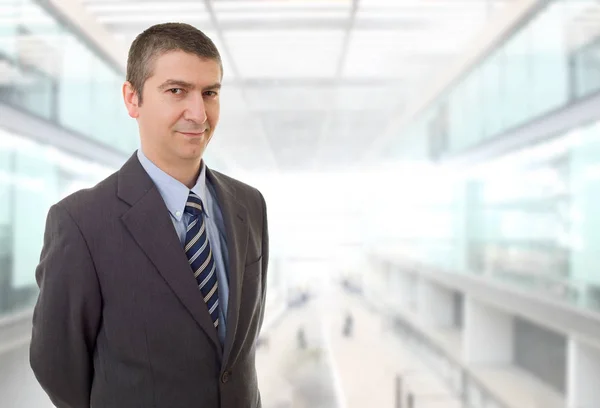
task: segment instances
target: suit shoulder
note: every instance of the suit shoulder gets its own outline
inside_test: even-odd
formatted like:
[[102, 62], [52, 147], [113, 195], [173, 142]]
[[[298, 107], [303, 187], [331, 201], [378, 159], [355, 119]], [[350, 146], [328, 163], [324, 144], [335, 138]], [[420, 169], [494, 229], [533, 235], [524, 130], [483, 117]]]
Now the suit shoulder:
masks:
[[67, 210], [73, 217], [78, 218], [87, 214], [93, 214], [110, 200], [116, 198], [117, 182], [117, 176], [118, 172], [115, 172], [95, 185], [91, 187], [78, 190], [68, 195], [55, 204]]
[[221, 179], [234, 188], [239, 195], [244, 196], [249, 196], [254, 197], [262, 201], [262, 195], [260, 191], [256, 188], [246, 183], [224, 174], [214, 170], [210, 170], [214, 173], [218, 175], [220, 179]]

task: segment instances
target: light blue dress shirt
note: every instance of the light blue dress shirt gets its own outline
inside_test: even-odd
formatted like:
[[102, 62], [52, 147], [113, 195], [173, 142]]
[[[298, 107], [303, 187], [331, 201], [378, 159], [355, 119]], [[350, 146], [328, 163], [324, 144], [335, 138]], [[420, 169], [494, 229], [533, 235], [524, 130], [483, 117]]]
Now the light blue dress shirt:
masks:
[[[214, 189], [206, 178], [206, 167], [202, 161], [202, 168], [196, 183], [191, 190], [199, 196], [204, 204], [206, 213], [204, 214], [208, 237], [216, 264], [220, 311], [218, 333], [220, 341], [224, 344], [226, 329], [226, 319], [228, 307], [229, 291], [228, 268], [228, 253], [225, 230], [225, 226], [221, 210], [218, 204]], [[176, 231], [180, 239], [183, 250], [187, 228], [192, 216], [184, 211], [190, 190], [183, 184], [163, 171], [145, 156], [141, 149], [138, 149], [137, 155], [141, 164], [155, 184], [165, 203]]]

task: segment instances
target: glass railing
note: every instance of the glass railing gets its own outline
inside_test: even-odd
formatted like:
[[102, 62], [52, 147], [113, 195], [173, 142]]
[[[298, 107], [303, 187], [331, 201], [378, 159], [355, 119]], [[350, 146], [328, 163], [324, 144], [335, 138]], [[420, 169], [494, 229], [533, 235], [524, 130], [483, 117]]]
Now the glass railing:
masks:
[[[503, 401], [503, 399], [483, 384], [471, 370], [460, 362], [446, 350], [415, 325], [401, 316], [393, 313], [381, 299], [373, 300], [368, 296], [348, 291], [348, 292], [360, 297], [371, 310], [376, 310], [385, 314], [391, 319], [393, 335], [397, 338], [421, 360], [431, 371], [435, 375], [439, 377], [446, 386], [451, 394], [461, 401], [463, 408], [513, 408]], [[413, 396], [406, 399], [412, 400], [413, 408], [419, 408], [418, 396]]]

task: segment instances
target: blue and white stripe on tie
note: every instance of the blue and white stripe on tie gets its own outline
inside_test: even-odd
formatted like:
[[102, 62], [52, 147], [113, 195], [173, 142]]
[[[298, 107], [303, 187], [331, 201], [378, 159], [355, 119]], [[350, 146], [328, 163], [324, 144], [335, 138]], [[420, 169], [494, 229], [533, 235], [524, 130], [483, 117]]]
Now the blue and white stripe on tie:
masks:
[[185, 252], [191, 267], [193, 273], [206, 304], [214, 326], [218, 328], [219, 322], [219, 310], [218, 287], [216, 265], [208, 238], [204, 217], [203, 204], [199, 196], [191, 191], [190, 192], [185, 209], [192, 217], [187, 228], [185, 243]]

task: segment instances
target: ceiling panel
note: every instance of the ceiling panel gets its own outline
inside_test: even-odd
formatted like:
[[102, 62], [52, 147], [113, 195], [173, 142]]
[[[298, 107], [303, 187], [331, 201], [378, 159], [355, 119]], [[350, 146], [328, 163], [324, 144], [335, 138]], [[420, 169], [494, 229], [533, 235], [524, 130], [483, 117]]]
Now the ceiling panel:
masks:
[[88, 11], [95, 16], [98, 21], [111, 27], [118, 29], [128, 25], [135, 24], [148, 26], [154, 24], [168, 21], [191, 22], [197, 23], [210, 21], [210, 16], [203, 1], [176, 1], [170, 2], [154, 0], [144, 1], [143, 5], [138, 1], [100, 1], [96, 0], [84, 2]]
[[370, 133], [378, 133], [379, 129], [383, 126], [389, 117], [389, 113], [378, 109], [365, 110], [362, 115], [358, 115], [353, 111], [345, 111], [341, 110], [333, 113], [329, 120], [328, 131], [332, 138], [336, 143], [340, 139], [358, 139], [363, 140]]
[[319, 141], [318, 149], [316, 150], [318, 163], [322, 166], [327, 166], [331, 162], [338, 164], [350, 164], [362, 155], [370, 140], [376, 135], [380, 133], [388, 122], [390, 113], [377, 109], [368, 110], [364, 109], [359, 116], [355, 111], [347, 111], [337, 110], [331, 113], [323, 131], [323, 135]]
[[232, 31], [224, 32], [225, 42], [234, 58], [234, 62], [243, 78], [288, 78], [297, 77], [312, 78], [335, 77], [337, 64], [340, 54], [344, 31], [340, 30], [322, 31], [292, 31], [280, 30], [258, 31]]
[[204, 2], [195, 0], [181, 1], [173, 1], [167, 2], [163, 0], [144, 0], [142, 6], [140, 1], [133, 1], [121, 0], [119, 1], [96, 0], [92, 1], [83, 1], [89, 11], [98, 16], [114, 14], [119, 14], [129, 12], [136, 12], [136, 14], [142, 14], [154, 12], [164, 12], [168, 13], [173, 11], [206, 12], [206, 7]]
[[450, 9], [468, 9], [482, 7], [487, 8], [496, 9], [517, 0], [360, 0], [359, 7], [367, 9], [375, 9], [379, 8], [394, 9], [427, 9], [431, 10]]
[[288, 111], [292, 110], [307, 111], [318, 109], [327, 109], [331, 104], [331, 87], [312, 86], [260, 87], [246, 87], [246, 93], [249, 103], [249, 108], [253, 111]]
[[203, 25], [204, 24], [210, 23], [210, 17], [205, 13], [187, 13], [183, 11], [171, 11], [169, 12], [161, 12], [145, 13], [134, 16], [117, 15], [119, 14], [99, 16], [97, 20], [104, 24], [112, 30], [116, 30], [120, 31], [128, 28], [133, 24], [144, 27], [143, 29], [155, 24], [174, 21], [196, 25], [197, 24]]
[[351, 15], [351, 7], [348, 1], [339, 2], [291, 1], [278, 1], [256, 2], [252, 1], [236, 2], [224, 2], [230, 7], [223, 7], [221, 2], [216, 2], [214, 8], [216, 16], [220, 26], [227, 30], [271, 29], [276, 28], [288, 30], [292, 29], [333, 28], [342, 28], [344, 24], [347, 24]]
[[397, 114], [435, 73], [455, 58], [494, 14], [512, 0], [172, 0], [81, 0], [90, 13], [128, 48], [135, 36], [152, 24], [169, 21], [187, 22], [199, 28], [213, 40], [221, 52], [224, 68], [224, 86], [221, 92], [221, 121], [210, 148], [215, 157], [232, 168], [291, 171], [308, 169], [315, 170], [350, 166], [363, 154], [368, 144], [389, 122], [391, 113]]
[[391, 82], [386, 85], [364, 85], [346, 86], [336, 89], [334, 107], [338, 110], [346, 111], [365, 110], [379, 110], [383, 112], [388, 112], [397, 110], [404, 99], [406, 94], [406, 84], [400, 84], [397, 82]]
[[249, 104], [248, 108], [254, 111], [279, 111], [296, 110], [309, 111], [317, 109], [328, 110], [353, 110], [376, 109], [387, 112], [396, 109], [406, 94], [406, 84], [402, 84], [396, 81], [377, 81], [355, 83], [340, 81], [324, 81], [320, 84], [308, 81], [306, 85], [263, 85], [251, 84], [244, 87]]
[[438, 66], [452, 56], [457, 55], [464, 46], [468, 38], [465, 34], [457, 34], [434, 29], [425, 31], [414, 31], [406, 32], [399, 30], [365, 31], [355, 31], [351, 34], [349, 47], [343, 70], [343, 77], [370, 77], [403, 78], [418, 77], [431, 68]]
[[346, 19], [350, 17], [350, 8], [335, 10], [270, 10], [266, 11], [262, 10], [258, 10], [254, 12], [242, 11], [235, 11], [219, 12], [217, 15], [219, 22], [235, 23], [243, 23], [247, 21], [271, 21], [284, 20], [288, 21], [301, 20], [333, 20]]
[[313, 10], [341, 10], [350, 8], [352, 4], [353, 0], [213, 0], [214, 7], [216, 11], [259, 11], [288, 10], [286, 11], [304, 10], [308, 9]]

